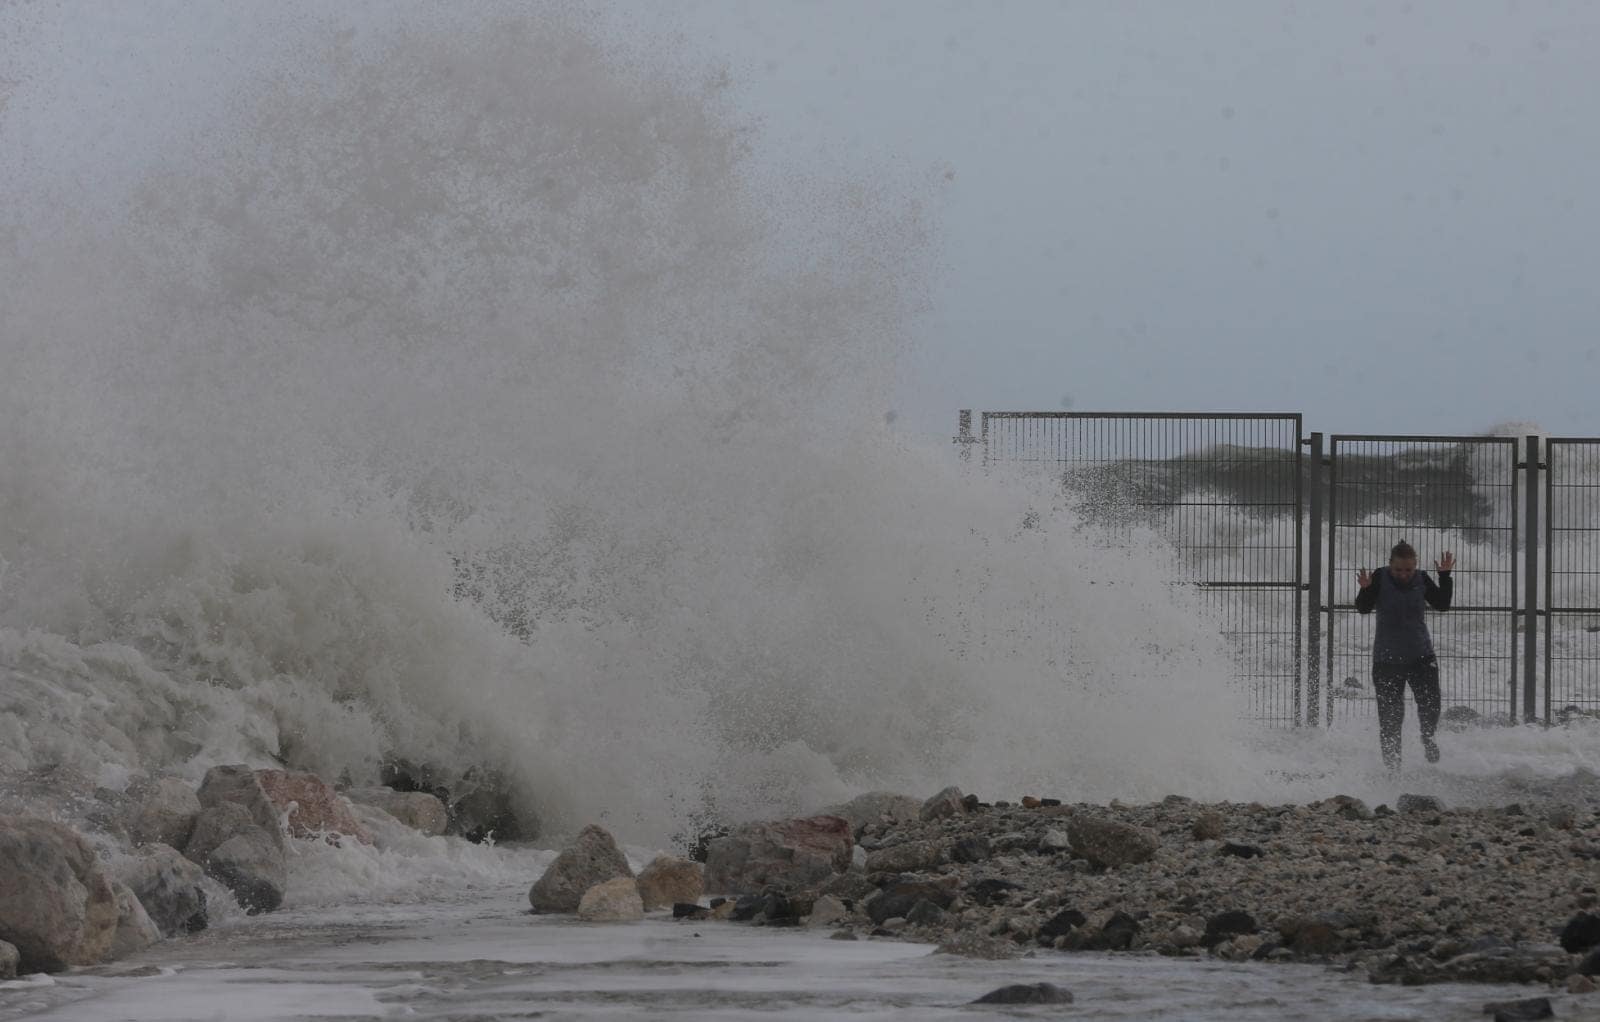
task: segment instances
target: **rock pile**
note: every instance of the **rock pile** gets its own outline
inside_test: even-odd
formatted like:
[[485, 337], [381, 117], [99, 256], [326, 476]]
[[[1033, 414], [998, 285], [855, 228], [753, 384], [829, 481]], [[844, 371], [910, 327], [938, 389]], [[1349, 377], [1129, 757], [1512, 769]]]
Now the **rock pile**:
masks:
[[[915, 813], [838, 815], [865, 858], [829, 848], [830, 875], [816, 876], [817, 859], [786, 872], [775, 867], [785, 857], [775, 844], [765, 854], [772, 835], [814, 830], [822, 818], [761, 824], [721, 839], [750, 845], [724, 849], [715, 870], [707, 868], [707, 892], [732, 896], [731, 918], [767, 925], [827, 925], [843, 937], [894, 936], [988, 957], [1037, 946], [1067, 950], [1129, 950], [1236, 960], [1327, 962], [1364, 971], [1375, 982], [1423, 983], [1440, 981], [1547, 982], [1587, 990], [1600, 966], [1600, 817], [1589, 804], [1513, 805], [1496, 808], [1449, 809], [1433, 796], [1408, 795], [1397, 801], [1403, 812], [1340, 795], [1310, 805], [1200, 804], [1174, 795], [1155, 805], [1067, 805], [1041, 799], [985, 804], [947, 788]], [[756, 870], [728, 868], [729, 862], [763, 862]]]
[[[33, 815], [0, 815], [0, 978], [99, 963], [132, 954], [163, 938], [207, 926], [206, 876], [222, 883], [249, 913], [273, 911], [282, 901], [287, 883], [287, 857], [290, 839], [373, 841], [352, 804], [316, 775], [221, 765], [208, 772], [198, 792], [176, 778], [144, 778], [120, 793], [89, 788], [79, 779], [57, 770], [32, 779], [41, 792], [77, 791], [81, 818], [109, 839], [124, 838], [134, 853], [113, 865], [102, 860], [81, 834], [65, 825]], [[432, 828], [443, 818], [444, 808], [419, 803], [434, 796], [414, 792], [405, 802], [414, 818]], [[31, 799], [29, 785], [17, 786]], [[394, 827], [400, 821], [380, 813]], [[31, 800], [45, 808], [49, 800]]]

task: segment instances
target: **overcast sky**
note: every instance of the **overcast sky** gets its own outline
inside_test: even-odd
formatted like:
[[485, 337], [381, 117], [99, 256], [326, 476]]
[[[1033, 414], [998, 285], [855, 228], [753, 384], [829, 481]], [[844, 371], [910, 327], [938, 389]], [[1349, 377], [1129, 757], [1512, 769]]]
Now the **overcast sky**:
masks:
[[[942, 274], [893, 409], [908, 430], [949, 435], [958, 409], [1305, 411], [1310, 429], [1423, 433], [1478, 431], [1505, 420], [1531, 420], [1553, 434], [1598, 435], [1600, 228], [1600, 4], [1581, 2], [966, 2], [823, 0], [680, 0], [610, 7], [615, 24], [730, 68], [738, 102], [765, 125], [767, 158], [951, 175], [938, 200]], [[233, 35], [258, 31], [273, 4], [49, 4], [16, 0], [0, 20], [0, 91], [50, 61], [83, 62], [85, 91], [135, 111], [141, 96], [205, 98], [195, 84], [227, 67]], [[138, 137], [134, 115], [92, 144], [115, 153], [117, 136]]]

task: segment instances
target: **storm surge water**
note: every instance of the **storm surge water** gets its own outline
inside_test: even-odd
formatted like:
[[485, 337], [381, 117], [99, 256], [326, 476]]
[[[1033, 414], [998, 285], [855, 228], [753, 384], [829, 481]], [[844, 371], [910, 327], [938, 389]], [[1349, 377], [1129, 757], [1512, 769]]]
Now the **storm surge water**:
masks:
[[[886, 429], [886, 396], [937, 275], [928, 183], [866, 167], [855, 181], [777, 171], [720, 75], [610, 42], [589, 17], [560, 8], [481, 21], [391, 12], [281, 47], [289, 56], [246, 74], [195, 123], [163, 124], [163, 144], [130, 185], [80, 201], [62, 179], [18, 189], [0, 234], [0, 463], [0, 772], [63, 765], [114, 787], [148, 770], [198, 776], [216, 762], [280, 763], [369, 784], [388, 760], [503, 772], [552, 833], [597, 818], [631, 841], [661, 841], [701, 814], [733, 819], [803, 810], [876, 786], [928, 793], [949, 782], [1001, 798], [1029, 790], [1075, 798], [1266, 794], [1260, 767], [1247, 762], [1214, 627], [1181, 588], [1159, 543], [1108, 549], [1044, 495], [986, 477]], [[47, 78], [19, 90], [16, 108], [46, 100]]]

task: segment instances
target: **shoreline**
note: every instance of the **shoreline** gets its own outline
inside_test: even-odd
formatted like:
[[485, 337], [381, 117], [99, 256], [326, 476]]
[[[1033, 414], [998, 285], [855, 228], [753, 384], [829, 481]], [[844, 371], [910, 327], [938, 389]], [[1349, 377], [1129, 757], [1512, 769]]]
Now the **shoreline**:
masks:
[[949, 788], [909, 817], [910, 798], [877, 794], [875, 807], [852, 803], [836, 810], [850, 821], [866, 862], [809, 889], [778, 886], [733, 900], [732, 916], [760, 924], [829, 926], [837, 938], [892, 937], [978, 957], [1010, 957], [1038, 947], [1069, 951], [1131, 951], [1185, 958], [1315, 963], [1364, 974], [1374, 983], [1496, 982], [1543, 983], [1588, 993], [1600, 968], [1600, 817], [1592, 803], [1528, 802], [1492, 808], [1447, 808], [1430, 796], [1402, 795], [1396, 810], [1341, 795], [1306, 805], [1196, 802], [1176, 795], [1150, 804], [984, 804]]

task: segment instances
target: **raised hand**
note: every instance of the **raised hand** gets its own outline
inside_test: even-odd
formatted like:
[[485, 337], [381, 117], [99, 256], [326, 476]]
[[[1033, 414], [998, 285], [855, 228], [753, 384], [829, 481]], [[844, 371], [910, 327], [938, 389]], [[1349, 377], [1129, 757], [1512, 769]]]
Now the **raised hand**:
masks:
[[1372, 583], [1373, 579], [1373, 575], [1372, 571], [1363, 568], [1358, 570], [1358, 581], [1360, 588], [1364, 589], [1369, 587]]
[[1455, 566], [1455, 557], [1451, 551], [1445, 550], [1442, 554], [1440, 558], [1434, 562], [1434, 566], [1437, 571], [1446, 572], [1453, 570]]

